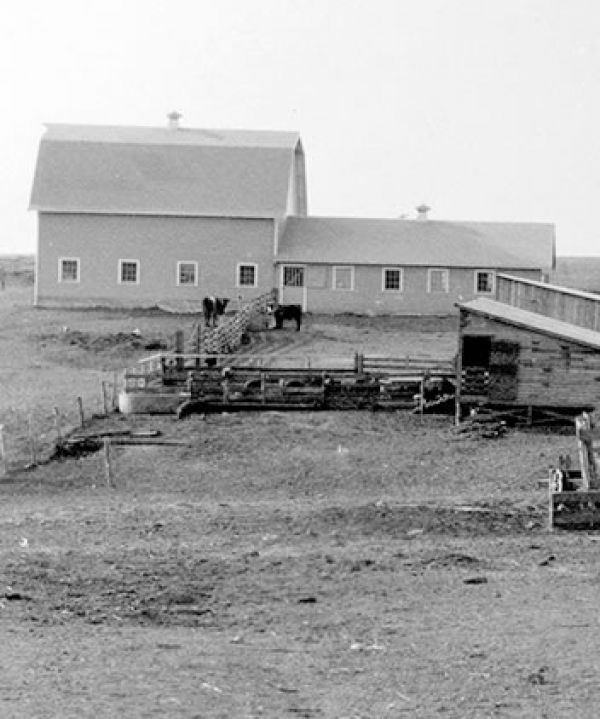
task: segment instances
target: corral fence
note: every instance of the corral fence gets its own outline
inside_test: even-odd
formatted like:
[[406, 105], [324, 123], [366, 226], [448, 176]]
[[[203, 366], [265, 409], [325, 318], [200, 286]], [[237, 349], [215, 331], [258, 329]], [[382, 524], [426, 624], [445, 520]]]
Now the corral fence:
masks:
[[69, 441], [71, 437], [85, 431], [94, 420], [106, 417], [118, 410], [118, 394], [125, 386], [123, 371], [99, 373], [97, 391], [65, 398], [59, 406], [45, 408], [35, 407], [12, 413], [0, 424], [0, 477], [16, 470], [31, 469], [52, 459], [59, 446]]
[[170, 386], [184, 386], [191, 371], [205, 367], [225, 367], [240, 369], [260, 368], [276, 370], [320, 370], [324, 372], [344, 371], [351, 374], [418, 382], [427, 376], [433, 379], [456, 378], [455, 360], [412, 355], [397, 357], [378, 355], [366, 355], [358, 352], [348, 356], [314, 355], [274, 355], [162, 352], [140, 360], [135, 366], [127, 368], [124, 375], [124, 389], [128, 392], [163, 391]]
[[208, 354], [220, 355], [233, 353], [242, 345], [243, 339], [252, 317], [257, 314], [266, 312], [268, 304], [275, 300], [275, 291], [273, 290], [246, 302], [240, 302], [239, 308], [235, 313], [223, 315], [217, 327], [206, 327], [202, 321], [196, 321], [192, 329], [189, 345], [189, 350], [197, 355]]

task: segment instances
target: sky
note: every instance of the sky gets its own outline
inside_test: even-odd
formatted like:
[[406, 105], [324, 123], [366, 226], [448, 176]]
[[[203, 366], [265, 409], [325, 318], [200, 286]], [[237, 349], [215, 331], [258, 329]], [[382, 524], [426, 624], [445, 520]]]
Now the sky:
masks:
[[414, 217], [417, 204], [429, 204], [431, 219], [554, 223], [559, 255], [600, 255], [600, 214], [595, 214], [600, 194], [600, 2], [596, 0], [175, 0], [11, 0], [0, 26], [0, 253], [30, 253], [36, 250], [36, 218], [28, 207], [37, 151], [45, 123], [61, 123], [160, 126], [167, 123], [166, 114], [175, 109], [182, 113], [181, 125], [189, 127], [299, 130], [306, 154], [309, 211], [311, 215], [359, 217]]

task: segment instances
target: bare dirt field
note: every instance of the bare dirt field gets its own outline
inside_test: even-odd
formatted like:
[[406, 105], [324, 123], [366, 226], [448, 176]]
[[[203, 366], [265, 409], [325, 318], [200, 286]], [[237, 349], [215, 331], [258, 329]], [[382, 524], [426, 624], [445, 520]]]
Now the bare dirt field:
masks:
[[[115, 448], [116, 488], [106, 488], [101, 455], [94, 453], [23, 470], [28, 455], [27, 424], [29, 414], [48, 445], [53, 440], [53, 407], [75, 422], [78, 395], [90, 413], [99, 410], [99, 382], [150, 351], [144, 346], [163, 341], [179, 327], [190, 328], [192, 319], [155, 313], [34, 310], [29, 284], [9, 284], [0, 297], [0, 421], [4, 424], [11, 471], [0, 483], [0, 717], [376, 717], [597, 717], [600, 696], [598, 634], [598, 534], [547, 532], [546, 490], [537, 484], [561, 453], [575, 453], [573, 433], [517, 430], [491, 441], [458, 435], [449, 417], [393, 412], [302, 412], [195, 416], [180, 422], [170, 416], [126, 418], [116, 415], [90, 421], [89, 428], [155, 430], [179, 444]], [[432, 320], [309, 317], [301, 332], [265, 333], [258, 350], [350, 355], [355, 351], [394, 354], [412, 352], [450, 358], [456, 343], [455, 320]]]

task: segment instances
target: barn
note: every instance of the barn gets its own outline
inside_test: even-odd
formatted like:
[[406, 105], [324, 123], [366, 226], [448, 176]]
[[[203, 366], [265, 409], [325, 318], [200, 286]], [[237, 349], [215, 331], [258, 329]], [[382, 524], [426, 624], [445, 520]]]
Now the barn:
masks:
[[454, 314], [457, 300], [495, 296], [497, 275], [500, 271], [539, 281], [554, 264], [554, 229], [552, 225], [537, 223], [454, 222], [428, 219], [423, 207], [417, 220], [398, 219], [289, 217], [276, 260], [278, 290], [283, 301], [301, 303], [306, 311], [320, 313], [431, 315]]
[[216, 131], [187, 129], [176, 123], [162, 128], [50, 125], [41, 140], [30, 205], [38, 213], [38, 242], [35, 296], [37, 306], [106, 306], [139, 307], [164, 304], [175, 307], [199, 306], [206, 294], [248, 298], [270, 291], [273, 286], [273, 259], [287, 215], [306, 215], [306, 190], [303, 148], [297, 133], [223, 130]]
[[276, 289], [281, 302], [299, 304], [306, 312], [373, 314], [453, 314], [455, 302], [494, 295], [497, 272], [506, 272], [533, 280], [542, 280], [555, 264], [555, 232], [552, 224], [436, 221], [428, 218], [426, 206], [420, 206], [417, 220], [317, 217], [307, 215], [307, 188], [304, 151], [298, 132], [192, 129], [181, 127], [177, 113], [170, 115], [169, 126], [155, 128], [75, 125], [49, 125], [40, 143], [30, 206], [39, 215], [35, 299], [37, 306], [67, 306], [162, 307], [199, 310], [203, 296], [214, 295], [246, 300]]
[[[600, 296], [502, 275], [498, 279], [497, 297], [503, 297], [505, 301], [481, 297], [459, 304], [460, 320], [458, 352], [457, 410], [463, 416], [473, 407], [484, 405], [507, 409], [524, 410], [531, 415], [534, 410], [546, 416], [576, 413], [585, 409], [592, 409], [600, 404]], [[527, 300], [528, 309], [522, 308]]]

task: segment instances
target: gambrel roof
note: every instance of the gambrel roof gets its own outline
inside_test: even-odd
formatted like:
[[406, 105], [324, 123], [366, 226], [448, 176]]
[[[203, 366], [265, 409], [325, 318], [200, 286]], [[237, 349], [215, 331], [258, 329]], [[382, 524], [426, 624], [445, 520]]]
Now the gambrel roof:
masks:
[[48, 125], [40, 144], [30, 208], [38, 211], [61, 212], [231, 217], [278, 217], [285, 214], [295, 153], [304, 156], [299, 136], [296, 132], [129, 127], [69, 125]]
[[550, 269], [555, 264], [555, 233], [553, 224], [533, 223], [472, 222], [422, 220], [310, 217], [296, 217], [288, 219], [276, 259], [281, 262], [390, 265], [409, 266], [462, 267], [508, 269]]

